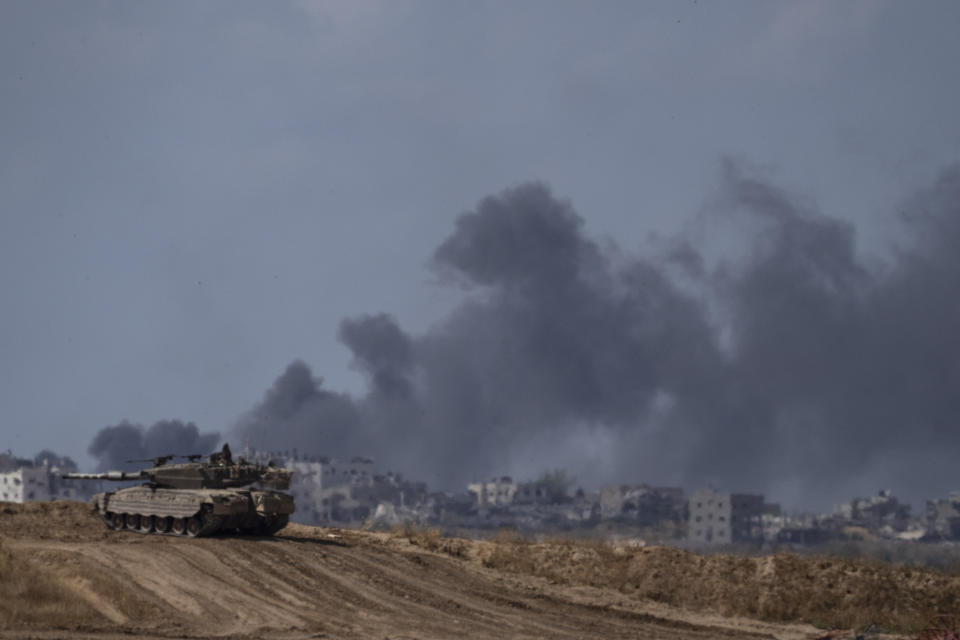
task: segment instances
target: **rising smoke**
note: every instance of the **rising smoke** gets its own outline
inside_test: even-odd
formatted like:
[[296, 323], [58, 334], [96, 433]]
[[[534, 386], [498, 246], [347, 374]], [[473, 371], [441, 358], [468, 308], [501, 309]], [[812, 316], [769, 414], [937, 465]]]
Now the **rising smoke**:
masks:
[[816, 504], [889, 485], [909, 498], [941, 494], [953, 487], [953, 454], [960, 444], [960, 333], [960, 168], [953, 168], [903, 206], [901, 245], [885, 266], [870, 266], [857, 254], [855, 227], [825, 214], [728, 160], [723, 164], [721, 193], [699, 223], [713, 229], [745, 228], [737, 255], [710, 256], [709, 247], [688, 237], [674, 238], [667, 249], [638, 256], [589, 236], [575, 210], [541, 184], [524, 184], [487, 198], [457, 219], [453, 233], [434, 251], [430, 267], [443, 281], [467, 289], [463, 303], [421, 335], [409, 335], [386, 313], [345, 319], [338, 334], [370, 384], [362, 398], [327, 390], [304, 362], [293, 362], [236, 428], [240, 437], [259, 448], [300, 450], [340, 456], [368, 454], [443, 488], [461, 489], [468, 480], [504, 473], [530, 477], [545, 468], [567, 466], [585, 483], [647, 481], [765, 491], [790, 504]]
[[33, 464], [36, 466], [47, 466], [54, 467], [64, 472], [74, 472], [78, 470], [78, 466], [74, 460], [70, 457], [65, 455], [61, 455], [49, 449], [44, 449], [33, 456]]
[[157, 422], [148, 428], [124, 421], [117, 425], [102, 428], [96, 435], [88, 448], [88, 454], [98, 460], [98, 470], [133, 470], [143, 468], [145, 464], [138, 462], [128, 462], [132, 460], [142, 460], [167, 455], [207, 454], [214, 450], [221, 437], [218, 433], [201, 434], [195, 424], [182, 422], [177, 420], [163, 420]]

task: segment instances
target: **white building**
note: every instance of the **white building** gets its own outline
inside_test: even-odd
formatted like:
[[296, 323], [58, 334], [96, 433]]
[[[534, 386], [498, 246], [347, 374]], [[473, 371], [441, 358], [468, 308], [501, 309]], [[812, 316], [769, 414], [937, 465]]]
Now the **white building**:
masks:
[[317, 521], [316, 497], [321, 493], [324, 463], [306, 460], [286, 460], [282, 466], [293, 472], [289, 492], [293, 495], [296, 505], [295, 520], [302, 523], [313, 523]]
[[349, 462], [345, 461], [329, 460], [322, 464], [322, 487], [327, 488], [345, 485], [369, 487], [373, 485], [374, 473], [374, 461], [368, 458], [354, 457]]
[[357, 519], [345, 516], [363, 508], [370, 508], [370, 489], [374, 484], [375, 473], [373, 460], [368, 458], [354, 457], [350, 461], [330, 459], [320, 463], [317, 479], [309, 485], [313, 522], [329, 522], [333, 520], [347, 521]]
[[292, 454], [285, 452], [246, 451], [247, 457], [264, 462], [271, 459], [278, 465], [293, 472], [289, 491], [294, 497], [296, 509], [293, 519], [298, 523], [315, 524], [329, 521], [335, 509], [355, 508], [354, 494], [358, 489], [372, 487], [374, 482], [374, 461], [368, 458], [354, 457], [348, 461], [332, 459], [322, 456], [298, 455], [294, 450]]
[[503, 506], [512, 504], [517, 491], [517, 486], [509, 476], [504, 476], [495, 478], [488, 482], [473, 483], [468, 485], [468, 492], [473, 493], [477, 501], [477, 506], [481, 508], [488, 507]]
[[63, 481], [59, 478], [60, 470], [46, 465], [32, 467], [24, 466], [14, 470], [0, 473], [0, 501], [20, 503], [39, 501], [64, 500], [77, 500], [81, 498], [76, 487], [71, 483]]

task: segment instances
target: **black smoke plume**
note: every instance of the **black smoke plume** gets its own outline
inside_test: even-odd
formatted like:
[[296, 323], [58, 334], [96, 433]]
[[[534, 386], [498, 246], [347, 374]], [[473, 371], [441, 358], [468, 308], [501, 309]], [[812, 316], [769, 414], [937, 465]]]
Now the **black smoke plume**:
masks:
[[65, 455], [61, 455], [49, 449], [44, 449], [34, 455], [33, 462], [34, 466], [41, 466], [45, 464], [58, 469], [64, 472], [74, 472], [78, 470], [76, 462], [70, 457]]
[[201, 434], [195, 424], [182, 422], [177, 420], [163, 420], [157, 422], [148, 428], [124, 421], [117, 425], [102, 428], [96, 435], [88, 448], [88, 454], [98, 460], [98, 470], [135, 470], [146, 466], [141, 462], [127, 462], [131, 460], [144, 460], [170, 454], [183, 455], [198, 453], [206, 454], [214, 450], [221, 437], [218, 433]]
[[295, 361], [237, 427], [242, 437], [259, 448], [291, 448], [334, 455], [367, 454], [447, 488], [459, 488], [472, 479], [503, 473], [532, 477], [545, 468], [565, 467], [584, 482], [645, 481], [764, 491], [791, 504], [817, 505], [889, 486], [910, 498], [939, 495], [954, 487], [954, 454], [960, 444], [960, 295], [960, 168], [949, 168], [934, 185], [905, 201], [900, 244], [886, 262], [865, 260], [857, 251], [854, 225], [818, 211], [804, 200], [726, 160], [720, 193], [698, 222], [705, 238], [739, 229], [738, 252], [717, 251], [694, 234], [640, 253], [589, 237], [577, 212], [542, 184], [525, 184], [485, 199], [458, 218], [452, 234], [434, 251], [430, 267], [445, 282], [466, 289], [462, 304], [422, 335], [409, 335], [386, 313], [343, 320], [339, 335], [369, 382], [369, 393], [357, 398], [324, 389], [305, 363]]
[[38, 467], [45, 465], [59, 469], [60, 471], [71, 472], [77, 470], [77, 464], [68, 456], [62, 456], [49, 449], [43, 449], [35, 455], [32, 459], [19, 457], [13, 454], [12, 451], [0, 452], [0, 473], [15, 471], [21, 468], [27, 468]]

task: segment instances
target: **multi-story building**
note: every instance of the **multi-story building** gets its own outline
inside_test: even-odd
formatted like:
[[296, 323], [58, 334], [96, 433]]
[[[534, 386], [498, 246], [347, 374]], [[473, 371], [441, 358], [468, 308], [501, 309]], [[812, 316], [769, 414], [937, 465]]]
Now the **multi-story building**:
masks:
[[467, 491], [475, 496], [477, 507], [482, 509], [486, 508], [504, 506], [512, 504], [517, 491], [517, 486], [509, 475], [491, 479], [489, 482], [470, 483]]
[[557, 495], [558, 492], [552, 487], [541, 481], [532, 481], [518, 484], [514, 493], [513, 504], [540, 505], [545, 505], [555, 503], [565, 499], [570, 499], [565, 495]]
[[0, 501], [22, 503], [26, 502], [60, 500], [83, 500], [93, 493], [93, 487], [99, 485], [88, 481], [71, 481], [60, 479], [61, 470], [44, 463], [38, 465], [28, 460], [18, 460], [19, 466], [15, 468], [6, 467], [0, 471]]
[[926, 501], [927, 536], [942, 539], [960, 539], [960, 491], [954, 491], [949, 494], [948, 498], [934, 501]]
[[890, 490], [880, 490], [878, 494], [869, 498], [854, 498], [849, 504], [835, 506], [835, 516], [845, 519], [852, 525], [863, 527], [870, 531], [878, 532], [884, 529], [888, 531], [904, 531], [909, 527], [911, 520], [911, 508], [909, 504], [900, 502]]
[[354, 482], [325, 488], [320, 497], [320, 504], [322, 520], [334, 522], [353, 522], [364, 521], [373, 515], [381, 504], [390, 505], [395, 508], [413, 508], [422, 506], [427, 497], [426, 483], [405, 480], [402, 475], [389, 472], [385, 475], [374, 475], [370, 482]]
[[51, 501], [51, 495], [48, 468], [40, 468], [22, 467], [16, 470], [0, 474], [0, 500], [19, 503], [31, 501]]
[[282, 466], [293, 472], [289, 491], [294, 497], [296, 510], [293, 516], [294, 521], [306, 524], [311, 524], [319, 521], [317, 499], [323, 487], [323, 473], [326, 463], [308, 459], [289, 460], [283, 461]]
[[625, 518], [643, 525], [652, 525], [667, 520], [679, 522], [683, 520], [686, 506], [683, 489], [668, 487], [651, 487], [645, 484], [638, 485], [615, 485], [603, 487], [599, 490], [600, 516], [604, 518]]
[[346, 460], [333, 459], [323, 456], [302, 455], [297, 452], [271, 452], [246, 450], [245, 457], [263, 462], [270, 461], [293, 472], [291, 484], [289, 491], [294, 497], [296, 510], [292, 517], [293, 521], [308, 524], [316, 524], [334, 522], [352, 522], [361, 519], [378, 504], [372, 493], [375, 483], [375, 463], [371, 458], [357, 457]]
[[778, 505], [765, 503], [763, 495], [720, 492], [710, 488], [696, 490], [692, 493], [689, 502], [688, 541], [700, 546], [745, 543], [761, 543], [764, 538], [764, 515], [778, 515], [780, 510]]
[[348, 461], [342, 461], [325, 459], [326, 464], [323, 466], [322, 483], [324, 487], [328, 487], [344, 485], [361, 486], [372, 486], [374, 479], [374, 462], [371, 458], [355, 457]]

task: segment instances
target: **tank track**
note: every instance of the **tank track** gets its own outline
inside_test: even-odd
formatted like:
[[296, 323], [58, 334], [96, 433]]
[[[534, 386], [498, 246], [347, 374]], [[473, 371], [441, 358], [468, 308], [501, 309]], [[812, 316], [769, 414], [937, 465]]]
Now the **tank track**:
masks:
[[286, 515], [275, 515], [270, 520], [251, 530], [249, 532], [255, 535], [271, 536], [283, 528], [288, 524], [290, 518]]
[[201, 537], [210, 535], [217, 531], [225, 518], [221, 516], [214, 516], [210, 514], [206, 514], [202, 521], [202, 525], [200, 531], [196, 533], [196, 537]]
[[185, 518], [142, 516], [138, 514], [116, 513], [109, 512], [100, 516], [109, 530], [126, 530], [146, 535], [163, 535], [183, 537], [202, 537], [211, 535], [219, 529], [224, 520], [223, 516], [216, 516], [206, 511], [202, 511], [193, 517]]
[[[138, 514], [112, 513], [100, 514], [108, 529], [120, 531], [126, 530], [146, 535], [163, 535], [179, 537], [205, 537], [218, 533], [226, 520], [224, 516], [213, 515], [207, 509], [190, 518], [183, 518], [143, 516]], [[242, 534], [261, 536], [271, 536], [288, 524], [289, 518], [285, 515], [278, 515], [254, 528], [237, 530], [229, 529], [224, 531], [237, 531]]]

